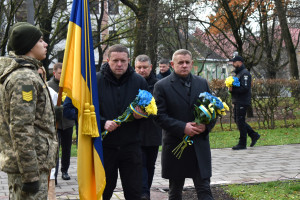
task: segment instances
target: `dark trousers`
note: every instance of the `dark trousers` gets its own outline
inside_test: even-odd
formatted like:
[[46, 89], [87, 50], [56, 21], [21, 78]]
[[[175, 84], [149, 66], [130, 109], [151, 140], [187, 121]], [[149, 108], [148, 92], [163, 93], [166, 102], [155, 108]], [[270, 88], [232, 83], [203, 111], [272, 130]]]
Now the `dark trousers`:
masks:
[[152, 184], [155, 168], [155, 163], [156, 161], [159, 148], [159, 146], [142, 146], [142, 150], [143, 166], [142, 176], [143, 180], [142, 194], [145, 194], [149, 196], [150, 198], [150, 189]]
[[[193, 179], [194, 184], [197, 194], [198, 200], [212, 200], [214, 199], [211, 192], [210, 185], [210, 178], [202, 179], [200, 176], [200, 172], [198, 171]], [[185, 180], [185, 178], [179, 178], [177, 179], [169, 179], [169, 200], [182, 200], [182, 192]]]
[[234, 105], [234, 120], [237, 125], [238, 128], [240, 133], [239, 144], [245, 146], [247, 146], [247, 135], [248, 133], [249, 137], [253, 138], [257, 137], [258, 133], [257, 133], [252, 129], [250, 125], [245, 122], [246, 114], [248, 106], [247, 105], [235, 104]]
[[114, 190], [116, 186], [118, 175], [118, 171], [119, 171], [125, 199], [132, 200], [140, 200], [141, 196], [142, 182], [142, 160], [141, 149], [140, 145], [136, 144], [132, 144], [125, 147], [113, 148], [103, 147], [104, 161], [104, 166], [106, 177], [106, 186], [103, 195], [103, 200], [109, 200], [112, 196]]
[[[68, 172], [69, 167], [70, 165], [70, 161], [71, 151], [72, 141], [73, 127], [63, 130], [59, 129], [57, 131], [59, 143], [59, 149], [61, 146], [62, 151], [61, 162], [61, 172]], [[56, 166], [55, 177], [56, 179], [57, 177], [59, 166], [59, 156], [57, 162]]]

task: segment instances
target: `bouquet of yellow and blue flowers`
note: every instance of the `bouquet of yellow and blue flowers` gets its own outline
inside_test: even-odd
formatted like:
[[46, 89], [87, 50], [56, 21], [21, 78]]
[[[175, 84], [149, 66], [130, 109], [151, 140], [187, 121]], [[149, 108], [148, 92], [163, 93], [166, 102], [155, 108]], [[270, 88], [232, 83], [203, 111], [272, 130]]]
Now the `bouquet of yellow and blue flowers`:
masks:
[[[195, 118], [194, 122], [198, 124], [208, 124], [219, 116], [226, 115], [226, 111], [230, 110], [229, 109], [228, 105], [219, 98], [216, 97], [207, 92], [202, 92], [204, 93], [200, 93], [199, 98], [197, 101], [197, 105], [194, 106], [194, 114]], [[180, 159], [183, 152], [187, 145], [192, 145], [193, 141], [190, 136], [184, 135], [183, 140], [177, 147], [172, 150], [174, 151], [172, 151], [177, 158]]]
[[234, 87], [232, 86], [236, 87], [240, 87], [240, 83], [238, 78], [236, 77], [230, 76], [228, 77], [227, 77], [225, 81], [226, 87]]
[[[157, 108], [155, 100], [151, 93], [145, 90], [139, 90], [139, 92], [138, 94], [134, 100], [126, 109], [122, 115], [113, 120], [115, 122], [120, 125], [121, 123], [125, 122], [129, 122], [134, 120], [133, 113], [135, 113], [145, 118], [148, 118], [149, 115], [157, 115]], [[146, 113], [146, 115], [139, 112], [135, 109], [137, 105], [139, 107], [140, 107], [142, 111]], [[106, 131], [102, 132], [102, 140], [108, 133], [107, 129]]]

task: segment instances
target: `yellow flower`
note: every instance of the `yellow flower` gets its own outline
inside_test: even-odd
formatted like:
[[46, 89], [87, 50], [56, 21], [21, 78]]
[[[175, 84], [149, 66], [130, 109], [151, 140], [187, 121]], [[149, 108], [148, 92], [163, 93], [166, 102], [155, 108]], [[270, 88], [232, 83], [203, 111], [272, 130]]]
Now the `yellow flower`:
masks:
[[230, 77], [227, 77], [225, 81], [226, 87], [232, 87], [232, 82], [233, 84], [234, 80], [232, 76], [228, 76]]
[[145, 110], [149, 116], [150, 115], [152, 114], [153, 115], [157, 115], [157, 108], [156, 103], [154, 98], [152, 97], [151, 101], [149, 105], [145, 107]]
[[226, 111], [229, 111], [229, 109], [228, 105], [224, 102], [223, 101], [223, 105]]
[[67, 93], [63, 92], [62, 93], [62, 102], [64, 102], [67, 95]]
[[221, 115], [225, 116], [226, 114], [224, 107], [223, 109], [219, 110], [221, 111]]
[[208, 106], [208, 108], [211, 114], [212, 113], [214, 112], [214, 105], [210, 103]]

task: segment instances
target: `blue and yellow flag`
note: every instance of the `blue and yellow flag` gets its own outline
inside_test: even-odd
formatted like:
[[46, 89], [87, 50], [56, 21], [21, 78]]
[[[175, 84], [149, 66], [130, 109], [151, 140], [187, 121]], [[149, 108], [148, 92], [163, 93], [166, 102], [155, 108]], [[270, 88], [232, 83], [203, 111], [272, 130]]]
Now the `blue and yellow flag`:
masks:
[[73, 2], [71, 15], [69, 23], [68, 32], [63, 63], [63, 67], [59, 86], [63, 87], [63, 91], [67, 93], [67, 96], [71, 98], [73, 104], [78, 110], [78, 120], [79, 124], [78, 131], [78, 153], [77, 168], [80, 200], [90, 200], [101, 199], [106, 182], [105, 177], [105, 172], [103, 166], [103, 153], [101, 135], [99, 138], [100, 128], [100, 120], [97, 83], [96, 78], [96, 70], [95, 65], [90, 17], [88, 1], [86, 0], [74, 0]]

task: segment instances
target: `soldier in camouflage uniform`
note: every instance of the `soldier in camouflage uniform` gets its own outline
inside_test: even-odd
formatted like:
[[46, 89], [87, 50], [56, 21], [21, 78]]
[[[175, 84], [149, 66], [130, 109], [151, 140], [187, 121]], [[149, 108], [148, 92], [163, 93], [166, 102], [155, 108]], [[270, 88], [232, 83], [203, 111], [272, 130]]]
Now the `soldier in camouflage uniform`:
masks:
[[47, 51], [47, 45], [42, 38], [42, 34], [39, 29], [27, 23], [24, 23], [18, 26], [14, 26], [9, 39], [9, 44], [15, 54], [10, 53], [10, 57], [1, 57], [0, 60], [0, 155], [0, 169], [8, 174], [9, 195], [10, 199], [19, 200], [36, 199], [40, 200], [47, 199], [48, 182], [48, 178], [51, 168], [55, 167], [57, 155], [57, 138], [55, 128], [55, 122], [54, 109], [46, 83], [39, 75], [37, 70], [43, 64], [39, 61], [45, 59]]

